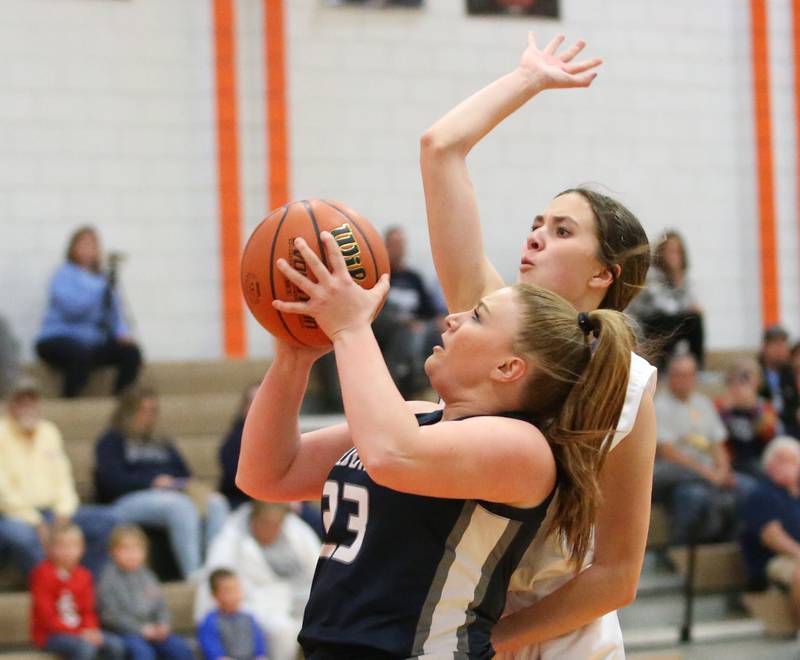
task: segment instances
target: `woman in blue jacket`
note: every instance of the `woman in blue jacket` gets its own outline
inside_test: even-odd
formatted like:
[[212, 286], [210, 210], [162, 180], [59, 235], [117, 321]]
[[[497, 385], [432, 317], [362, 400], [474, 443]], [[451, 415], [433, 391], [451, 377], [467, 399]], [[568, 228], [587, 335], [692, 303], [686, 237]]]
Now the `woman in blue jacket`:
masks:
[[113, 283], [100, 269], [100, 251], [98, 235], [94, 228], [86, 226], [75, 231], [69, 242], [65, 262], [55, 273], [50, 283], [48, 304], [36, 345], [36, 351], [41, 359], [64, 374], [62, 393], [65, 397], [76, 397], [86, 384], [91, 370], [99, 366], [112, 365], [118, 369], [113, 393], [118, 394], [136, 380], [141, 364], [140, 350], [130, 336]]

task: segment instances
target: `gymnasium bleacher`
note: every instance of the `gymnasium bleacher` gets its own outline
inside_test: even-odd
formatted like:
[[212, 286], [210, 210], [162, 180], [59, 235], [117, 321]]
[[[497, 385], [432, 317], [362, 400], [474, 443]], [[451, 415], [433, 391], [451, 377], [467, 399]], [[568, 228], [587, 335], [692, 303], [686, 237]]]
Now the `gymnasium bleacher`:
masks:
[[[140, 380], [158, 389], [160, 408], [160, 430], [176, 440], [195, 477], [216, 487], [220, 473], [217, 454], [220, 443], [232, 420], [245, 387], [263, 376], [267, 366], [266, 361], [253, 359], [199, 362], [148, 364]], [[50, 371], [38, 364], [27, 367], [27, 372], [36, 378], [43, 390], [43, 416], [56, 424], [62, 432], [65, 448], [72, 465], [74, 478], [82, 501], [91, 501], [94, 444], [100, 433], [106, 428], [114, 406], [114, 398], [102, 394], [109, 391], [113, 374], [110, 370], [94, 371], [84, 397], [73, 400], [55, 399], [58, 381]], [[30, 642], [30, 600], [21, 575], [6, 567], [0, 575], [0, 657], [8, 660], [56, 657], [50, 654], [33, 651]], [[190, 582], [175, 581], [164, 584], [164, 593], [174, 618], [173, 625], [176, 632], [188, 636], [194, 633], [192, 614], [194, 587]], [[339, 421], [341, 415], [303, 415], [300, 428], [308, 430]], [[162, 556], [150, 559], [156, 567], [164, 563]], [[164, 543], [156, 546], [155, 551], [169, 552]]]
[[[218, 446], [232, 419], [244, 387], [262, 377], [268, 363], [264, 360], [246, 359], [215, 361], [148, 364], [141, 380], [157, 388], [160, 399], [160, 429], [175, 439], [196, 477], [214, 486], [219, 479]], [[786, 596], [775, 588], [762, 594], [743, 594], [744, 611], [731, 610], [730, 603], [744, 588], [744, 572], [737, 544], [729, 543], [698, 546], [694, 568], [691, 638], [696, 640], [735, 639], [753, 640], [769, 637], [792, 637], [796, 632]], [[686, 581], [689, 559], [685, 548], [666, 551], [677, 572], [667, 571], [654, 559], [657, 550], [665, 548], [668, 522], [664, 511], [657, 507], [652, 512], [647, 556], [636, 602], [620, 614], [627, 645], [634, 660], [667, 660], [681, 656], [651, 650], [659, 646], [672, 647], [679, 643], [686, 626]], [[112, 372], [103, 370], [94, 373], [84, 397], [76, 400], [56, 399], [57, 378], [39, 364], [27, 367], [27, 372], [38, 380], [44, 392], [43, 414], [60, 428], [82, 500], [91, 501], [94, 441], [109, 422], [115, 399], [102, 393], [110, 390]], [[6, 569], [0, 575], [0, 657], [10, 659], [55, 657], [31, 650], [29, 639], [30, 602], [20, 575]], [[194, 588], [190, 582], [175, 581], [164, 584], [165, 594], [174, 617], [174, 630], [189, 637], [193, 634], [192, 608]], [[703, 380], [703, 391], [713, 396], [721, 390], [721, 372], [742, 352], [718, 352], [708, 355], [708, 369]], [[304, 414], [300, 423], [305, 431], [342, 419], [339, 415]], [[309, 409], [313, 411], [314, 383], [308, 393]], [[165, 544], [155, 550], [168, 551]]]

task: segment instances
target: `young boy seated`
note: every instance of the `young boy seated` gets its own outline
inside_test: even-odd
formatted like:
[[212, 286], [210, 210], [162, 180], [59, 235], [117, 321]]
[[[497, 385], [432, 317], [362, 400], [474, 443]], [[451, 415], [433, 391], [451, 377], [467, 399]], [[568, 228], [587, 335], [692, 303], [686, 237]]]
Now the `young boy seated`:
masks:
[[233, 571], [223, 568], [213, 570], [209, 577], [209, 586], [217, 607], [205, 617], [198, 630], [198, 641], [206, 660], [266, 660], [266, 647], [263, 633], [253, 616], [241, 610], [243, 596], [239, 579]]
[[87, 569], [79, 565], [85, 549], [83, 533], [77, 525], [71, 523], [53, 526], [47, 545], [48, 558], [40, 563], [31, 573], [32, 617], [32, 639], [36, 646], [64, 658], [79, 660], [89, 660], [100, 657], [118, 660], [125, 659], [125, 645], [118, 636], [99, 630], [92, 577]]
[[102, 572], [98, 587], [99, 611], [103, 625], [122, 635], [128, 652], [135, 660], [159, 657], [174, 660], [192, 660], [193, 654], [186, 641], [171, 632], [169, 612], [157, 579], [145, 565], [147, 554], [147, 539], [140, 527], [133, 525], [120, 525], [112, 532], [110, 544], [111, 559]]

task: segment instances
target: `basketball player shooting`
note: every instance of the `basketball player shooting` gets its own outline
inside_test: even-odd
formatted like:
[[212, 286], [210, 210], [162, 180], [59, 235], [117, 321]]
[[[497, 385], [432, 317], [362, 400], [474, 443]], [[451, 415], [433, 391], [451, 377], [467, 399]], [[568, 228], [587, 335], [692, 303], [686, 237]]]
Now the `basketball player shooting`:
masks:
[[299, 638], [308, 659], [443, 657], [492, 658], [491, 629], [503, 611], [509, 577], [541, 525], [558, 481], [562, 486], [553, 504], [553, 532], [563, 533], [574, 549], [576, 565], [582, 561], [590, 543], [598, 492], [596, 475], [605, 455], [605, 437], [614, 428], [624, 402], [633, 336], [621, 314], [606, 309], [579, 315], [569, 303], [541, 288], [523, 284], [496, 290], [468, 310], [448, 316], [442, 344], [426, 361], [426, 372], [445, 405], [404, 401], [391, 378], [369, 325], [389, 288], [386, 275], [368, 290], [353, 282], [335, 239], [326, 231], [320, 235], [331, 271], [302, 238], [294, 242], [304, 261], [303, 274], [281, 259], [277, 268], [308, 297], [304, 302], [273, 302], [280, 312], [310, 316], [334, 343], [347, 423], [301, 434], [297, 420], [311, 365], [326, 351], [277, 341], [275, 357], [254, 399], [245, 424], [237, 484], [252, 497], [265, 500], [299, 500], [321, 497], [326, 535]]

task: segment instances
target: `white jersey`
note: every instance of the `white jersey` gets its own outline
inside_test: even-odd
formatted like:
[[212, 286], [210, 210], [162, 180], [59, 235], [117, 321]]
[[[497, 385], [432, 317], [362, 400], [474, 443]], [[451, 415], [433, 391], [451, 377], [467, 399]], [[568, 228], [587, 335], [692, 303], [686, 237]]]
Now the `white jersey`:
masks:
[[[574, 577], [575, 571], [569, 561], [569, 550], [556, 535], [545, 535], [541, 533], [536, 537], [524, 556], [511, 579], [505, 613], [510, 614], [539, 600], [554, 591]], [[615, 612], [611, 612], [582, 628], [564, 636], [510, 653], [500, 653], [496, 657], [503, 660], [533, 660], [537, 659], [582, 660], [622, 660], [624, 656], [621, 632]], [[633, 428], [643, 396], [654, 392], [656, 384], [656, 369], [644, 359], [634, 353], [631, 360], [629, 379], [625, 400], [616, 431], [611, 441], [611, 451]], [[552, 506], [541, 528], [547, 529], [553, 510]], [[591, 551], [584, 565], [591, 565]]]

